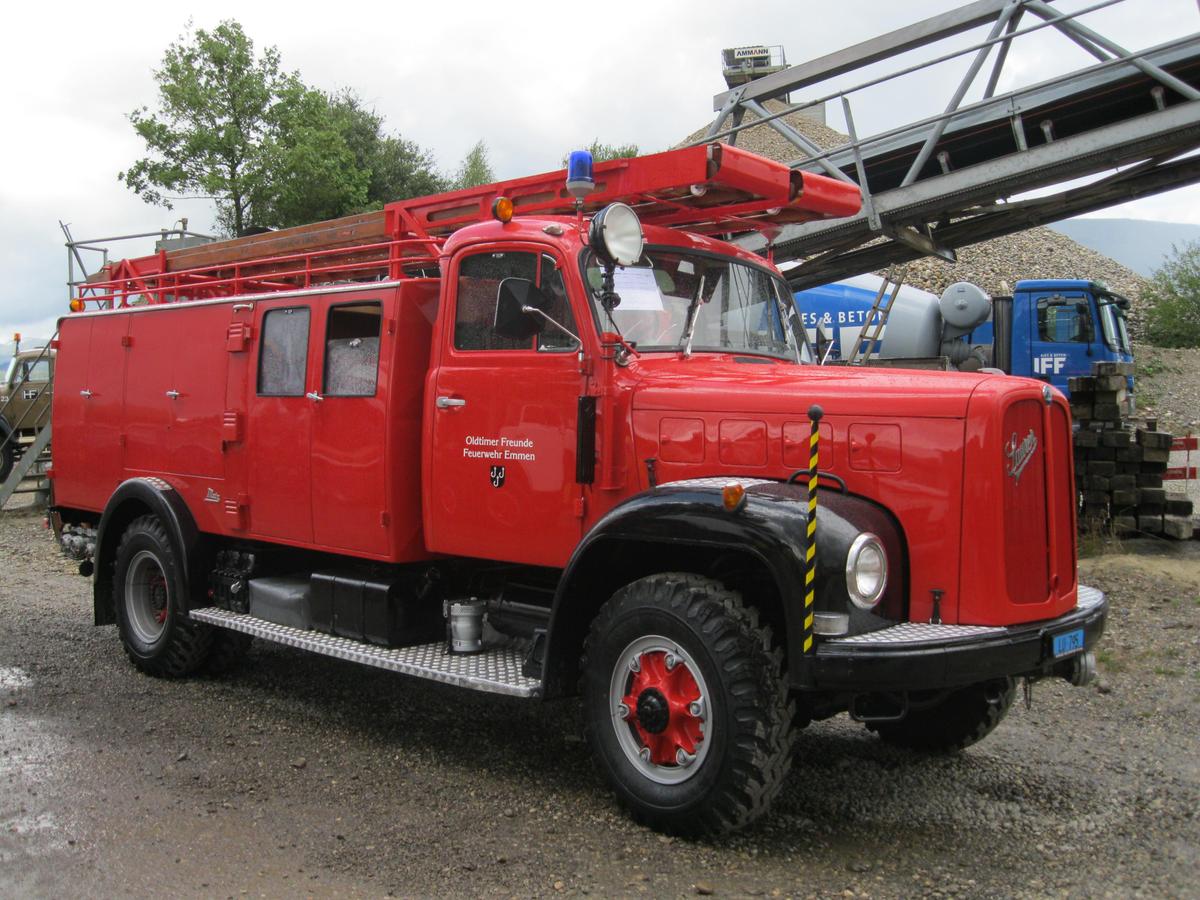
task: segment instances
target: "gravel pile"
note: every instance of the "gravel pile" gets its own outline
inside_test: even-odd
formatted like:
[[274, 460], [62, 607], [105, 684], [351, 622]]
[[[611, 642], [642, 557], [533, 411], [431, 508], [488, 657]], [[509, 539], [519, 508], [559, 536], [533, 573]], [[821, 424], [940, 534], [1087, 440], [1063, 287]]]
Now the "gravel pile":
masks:
[[[1140, 334], [1138, 308], [1145, 279], [1111, 259], [1079, 244], [1064, 235], [1044, 227], [1038, 228], [958, 249], [958, 263], [950, 264], [933, 257], [925, 257], [909, 264], [904, 282], [938, 294], [955, 281], [971, 281], [992, 294], [1007, 294], [1018, 280], [1037, 278], [1077, 278], [1103, 281], [1113, 290], [1132, 300], [1131, 327]], [[763, 125], [738, 134], [737, 146], [782, 162], [790, 162], [805, 155], [768, 125]], [[823, 150], [839, 146], [849, 139], [843, 134], [796, 112], [782, 118]], [[708, 128], [702, 128], [690, 135], [683, 143], [700, 140]], [[765, 104], [772, 113], [784, 107], [779, 101], [769, 101]], [[754, 113], [747, 113], [744, 122], [757, 121]]]
[[720, 841], [687, 843], [631, 824], [592, 771], [574, 703], [537, 704], [465, 692], [257, 642], [242, 670], [227, 677], [165, 682], [138, 674], [124, 659], [112, 627], [92, 628], [90, 586], [57, 551], [38, 514], [9, 510], [0, 516], [0, 895], [343, 896], [627, 896], [906, 897], [1195, 896], [1200, 796], [1194, 737], [1200, 730], [1200, 544], [1190, 541], [1159, 557], [1117, 555], [1083, 561], [1085, 579], [1109, 592], [1114, 611], [1100, 649], [1101, 683], [1079, 690], [1059, 681], [1036, 686], [1032, 710], [1017, 704], [993, 735], [957, 757], [932, 759], [890, 748], [844, 715], [801, 732], [793, 771], [768, 818], [757, 829]]

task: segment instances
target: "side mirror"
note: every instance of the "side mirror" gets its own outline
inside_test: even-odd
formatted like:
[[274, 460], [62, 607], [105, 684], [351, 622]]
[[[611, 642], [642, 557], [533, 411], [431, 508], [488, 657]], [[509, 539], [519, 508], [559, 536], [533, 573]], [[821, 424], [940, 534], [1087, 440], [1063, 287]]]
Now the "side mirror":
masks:
[[1096, 337], [1094, 324], [1090, 318], [1083, 318], [1082, 323], [1083, 335], [1087, 343], [1091, 343], [1095, 341]]
[[498, 291], [494, 328], [495, 333], [502, 337], [515, 340], [527, 340], [543, 330], [543, 319], [539, 316], [524, 311], [525, 306], [540, 310], [546, 306], [546, 298], [543, 292], [528, 279], [512, 277], [501, 280]]

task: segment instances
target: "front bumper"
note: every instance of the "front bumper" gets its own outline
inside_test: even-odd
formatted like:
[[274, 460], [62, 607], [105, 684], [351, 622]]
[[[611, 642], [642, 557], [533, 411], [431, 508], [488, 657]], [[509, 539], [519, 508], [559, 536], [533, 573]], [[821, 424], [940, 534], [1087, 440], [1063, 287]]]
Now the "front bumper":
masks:
[[[870, 692], [951, 688], [1001, 677], [1046, 677], [1069, 665], [1075, 657], [1092, 649], [1104, 631], [1108, 604], [1103, 592], [1080, 585], [1076, 608], [1053, 620], [1003, 627], [971, 626], [904, 623], [864, 635], [821, 641], [809, 661], [807, 688], [824, 691]], [[1071, 656], [1055, 659], [1052, 652], [1052, 637], [1082, 627], [1084, 634], [1084, 647]]]

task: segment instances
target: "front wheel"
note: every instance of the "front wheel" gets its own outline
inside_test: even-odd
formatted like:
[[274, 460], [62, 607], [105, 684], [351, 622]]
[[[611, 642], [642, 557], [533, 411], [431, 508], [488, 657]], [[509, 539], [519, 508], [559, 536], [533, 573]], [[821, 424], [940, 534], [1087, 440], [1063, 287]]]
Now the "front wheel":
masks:
[[792, 714], [781, 669], [781, 653], [772, 647], [770, 629], [759, 624], [756, 611], [745, 606], [739, 595], [713, 580], [685, 573], [651, 575], [622, 588], [604, 605], [591, 626], [583, 661], [583, 693], [588, 741], [601, 772], [636, 819], [659, 830], [679, 834], [719, 833], [743, 827], [763, 814], [782, 785], [791, 762]]

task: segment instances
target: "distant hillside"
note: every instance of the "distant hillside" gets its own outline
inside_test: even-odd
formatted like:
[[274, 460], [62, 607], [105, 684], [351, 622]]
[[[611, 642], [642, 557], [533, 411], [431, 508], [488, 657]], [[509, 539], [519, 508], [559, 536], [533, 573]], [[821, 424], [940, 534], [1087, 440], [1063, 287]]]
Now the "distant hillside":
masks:
[[1107, 256], [1143, 276], [1148, 276], [1160, 266], [1173, 245], [1200, 240], [1200, 226], [1188, 224], [1128, 219], [1072, 219], [1053, 224], [1049, 227], [1069, 237], [1076, 242]]

